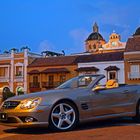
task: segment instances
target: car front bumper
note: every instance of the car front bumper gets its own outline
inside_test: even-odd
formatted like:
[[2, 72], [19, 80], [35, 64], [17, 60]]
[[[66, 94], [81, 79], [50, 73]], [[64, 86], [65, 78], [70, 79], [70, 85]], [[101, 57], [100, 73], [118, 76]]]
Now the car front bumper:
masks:
[[[31, 110], [22, 110], [18, 108], [12, 109], [8, 109], [0, 110], [0, 113], [2, 113], [6, 114], [7, 118], [6, 116], [7, 119], [3, 120], [0, 120], [0, 124], [2, 125], [14, 127], [46, 127], [48, 126], [50, 110], [51, 108], [48, 106], [39, 106], [35, 109]], [[28, 118], [32, 118], [32, 121], [31, 122], [27, 122], [26, 119]]]

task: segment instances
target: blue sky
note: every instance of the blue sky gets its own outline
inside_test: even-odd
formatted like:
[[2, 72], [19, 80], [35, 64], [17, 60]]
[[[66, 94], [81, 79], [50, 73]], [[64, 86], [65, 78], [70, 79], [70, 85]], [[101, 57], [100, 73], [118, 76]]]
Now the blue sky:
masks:
[[59, 52], [64, 49], [67, 54], [71, 53], [84, 52], [84, 41], [87, 37], [92, 31], [92, 27], [95, 21], [96, 21], [100, 28], [100, 32], [107, 42], [108, 38], [111, 32], [114, 30], [121, 35], [122, 41], [127, 41], [127, 38], [133, 34], [138, 26], [140, 26], [140, 1], [138, 0], [83, 0], [22, 0], [0, 0], [0, 48], [1, 52], [8, 50], [11, 48], [20, 48], [25, 45], [28, 45], [31, 49], [32, 52], [40, 52], [44, 50], [47, 50]]

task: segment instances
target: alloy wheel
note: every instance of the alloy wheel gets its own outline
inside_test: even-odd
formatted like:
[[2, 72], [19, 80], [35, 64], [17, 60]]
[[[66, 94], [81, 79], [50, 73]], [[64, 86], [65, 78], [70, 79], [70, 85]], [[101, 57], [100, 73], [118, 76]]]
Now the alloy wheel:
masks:
[[54, 107], [51, 113], [51, 120], [54, 126], [59, 130], [66, 130], [73, 126], [74, 122], [75, 124], [76, 117], [76, 113], [74, 108], [70, 104], [64, 103], [60, 103], [55, 106]]

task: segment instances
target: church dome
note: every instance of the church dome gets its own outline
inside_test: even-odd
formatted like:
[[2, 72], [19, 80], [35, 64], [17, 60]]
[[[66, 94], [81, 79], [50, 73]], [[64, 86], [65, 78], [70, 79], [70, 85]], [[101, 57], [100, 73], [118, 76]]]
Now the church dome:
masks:
[[88, 37], [86, 41], [93, 40], [104, 40], [101, 34], [97, 32], [92, 32], [94, 33], [91, 33]]
[[138, 29], [137, 27], [135, 34], [132, 36], [135, 36], [140, 35], [140, 26]]
[[103, 37], [102, 36], [99, 32], [99, 28], [96, 22], [95, 23], [93, 27], [93, 31], [88, 37], [86, 40], [86, 41], [95, 40], [103, 40], [104, 41]]

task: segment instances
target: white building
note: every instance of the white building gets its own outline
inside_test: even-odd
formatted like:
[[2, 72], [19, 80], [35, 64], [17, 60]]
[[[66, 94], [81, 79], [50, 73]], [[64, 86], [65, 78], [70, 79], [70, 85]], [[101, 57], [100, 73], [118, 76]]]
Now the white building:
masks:
[[110, 79], [114, 79], [118, 81], [118, 83], [122, 83], [121, 84], [125, 83], [124, 72], [124, 66], [123, 51], [119, 52], [115, 52], [109, 53], [98, 54], [90, 55], [86, 57], [79, 63], [78, 62], [78, 67], [77, 71], [79, 72], [79, 75], [86, 74], [104, 74], [105, 76], [104, 82], [105, 82]]

